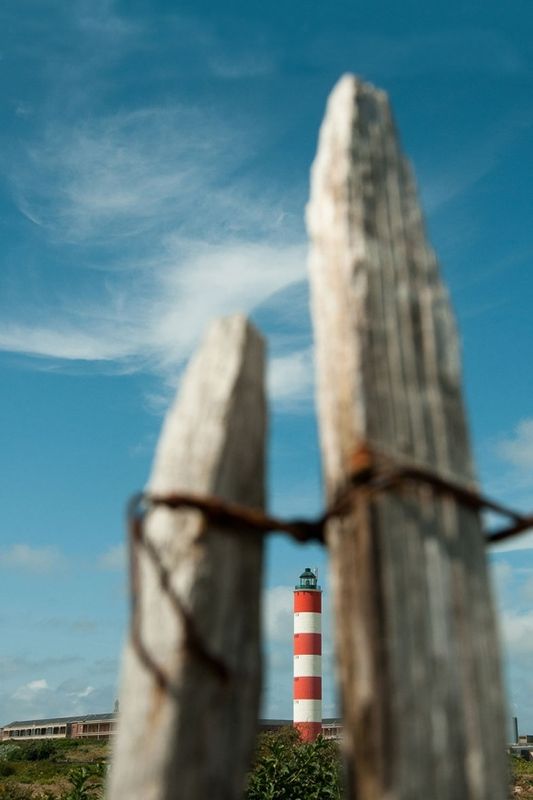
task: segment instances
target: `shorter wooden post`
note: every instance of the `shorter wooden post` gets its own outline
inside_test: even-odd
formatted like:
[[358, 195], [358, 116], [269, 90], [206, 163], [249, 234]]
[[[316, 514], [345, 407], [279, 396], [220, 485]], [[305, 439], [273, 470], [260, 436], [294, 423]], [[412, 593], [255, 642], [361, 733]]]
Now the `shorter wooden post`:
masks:
[[[138, 551], [140, 594], [138, 611], [138, 631], [143, 650], [158, 668], [153, 670], [131, 640], [125, 650], [120, 699], [120, 715], [109, 785], [109, 800], [236, 800], [242, 796], [244, 778], [255, 739], [260, 685], [259, 610], [263, 543], [256, 533], [248, 537], [212, 527], [198, 511], [179, 511], [158, 507], [148, 513], [144, 531], [152, 556], [145, 550]], [[148, 489], [157, 496], [182, 491], [211, 494], [260, 509], [264, 506], [265, 431], [264, 356], [262, 339], [243, 316], [236, 316], [216, 322], [187, 370], [178, 400], [169, 413], [162, 432]], [[186, 617], [172, 603], [157, 562], [162, 564]], [[158, 672], [165, 676], [166, 683], [158, 679]]]

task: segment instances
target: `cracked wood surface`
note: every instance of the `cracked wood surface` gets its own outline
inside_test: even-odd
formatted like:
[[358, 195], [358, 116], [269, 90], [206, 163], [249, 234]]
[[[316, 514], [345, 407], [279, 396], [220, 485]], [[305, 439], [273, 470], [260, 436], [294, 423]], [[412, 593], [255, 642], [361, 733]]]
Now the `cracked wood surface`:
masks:
[[[145, 649], [169, 678], [170, 690], [160, 686], [129, 640], [125, 650], [120, 697], [120, 714], [108, 791], [109, 800], [236, 800], [242, 797], [244, 778], [255, 742], [260, 686], [259, 610], [263, 545], [259, 536], [236, 536], [226, 529], [215, 530], [197, 511], [177, 511], [159, 507], [148, 513], [144, 533], [171, 576], [171, 584], [186, 609], [197, 638], [228, 671], [227, 681], [187, 646], [183, 621], [173, 608], [145, 551], [139, 551], [140, 581], [140, 632]], [[264, 506], [265, 434], [264, 349], [261, 337], [241, 315], [213, 323], [203, 344], [187, 370], [179, 395], [164, 423], [148, 488], [152, 493], [164, 494], [182, 490], [211, 494], [261, 510]]]
[[[428, 487], [411, 487], [373, 499], [361, 491], [350, 515], [328, 524], [327, 537], [332, 559], [332, 584], [337, 616], [337, 641], [345, 730], [348, 796], [360, 800], [460, 800], [503, 799], [506, 795], [505, 729], [498, 646], [479, 515], [449, 497], [436, 497]], [[312, 173], [308, 221], [312, 244], [310, 263], [313, 320], [315, 329], [320, 430], [327, 493], [330, 502], [347, 481], [354, 452], [363, 441], [393, 457], [407, 458], [471, 485], [475, 479], [462, 396], [459, 348], [454, 319], [433, 251], [428, 244], [410, 168], [400, 150], [386, 94], [351, 76], [343, 77], [329, 99]]]

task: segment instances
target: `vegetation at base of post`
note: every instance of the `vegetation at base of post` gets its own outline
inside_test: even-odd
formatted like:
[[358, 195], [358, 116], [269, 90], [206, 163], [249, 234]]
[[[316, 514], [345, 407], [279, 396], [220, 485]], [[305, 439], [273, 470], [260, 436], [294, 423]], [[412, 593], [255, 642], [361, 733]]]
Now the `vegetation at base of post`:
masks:
[[42, 740], [35, 742], [0, 742], [0, 800], [100, 800], [103, 796], [103, 787], [109, 746], [107, 742], [81, 739], [69, 740]]
[[287, 727], [275, 732], [261, 734], [259, 738], [254, 765], [249, 777], [244, 800], [300, 800], [304, 797], [308, 800], [340, 800], [342, 795], [341, 766], [338, 745], [319, 736], [313, 743], [302, 742], [295, 728]]
[[[37, 751], [30, 747], [37, 742], [0, 743], [0, 800], [101, 800], [109, 745], [105, 741], [69, 740], [52, 741], [53, 751], [40, 759], [34, 759], [34, 752], [46, 753], [46, 747]], [[343, 795], [338, 744], [319, 737], [314, 743], [303, 743], [294, 729], [290, 727], [259, 735], [253, 767], [249, 775], [244, 800], [295, 800], [303, 797], [307, 800], [340, 800]], [[512, 757], [510, 761], [511, 783], [509, 797], [522, 800], [533, 800], [533, 761]]]
[[533, 761], [514, 756], [510, 756], [510, 772], [512, 777], [510, 795], [511, 798], [520, 798], [520, 800], [533, 800]]
[[[319, 737], [314, 743], [302, 743], [298, 734], [293, 728], [284, 728], [280, 730], [260, 735], [253, 768], [249, 776], [248, 786], [244, 800], [322, 800], [340, 800], [343, 796], [342, 780], [339, 748], [336, 743]], [[533, 800], [533, 761], [512, 757], [510, 761], [510, 770], [511, 780], [509, 790], [509, 799]]]

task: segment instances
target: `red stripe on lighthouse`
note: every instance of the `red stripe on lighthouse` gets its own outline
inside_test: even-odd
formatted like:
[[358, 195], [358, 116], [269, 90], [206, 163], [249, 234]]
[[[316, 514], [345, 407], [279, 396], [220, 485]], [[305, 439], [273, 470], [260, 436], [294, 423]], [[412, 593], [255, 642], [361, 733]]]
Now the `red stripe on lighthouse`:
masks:
[[322, 681], [321, 677], [298, 677], [294, 679], [294, 686], [293, 695], [294, 699], [313, 699], [322, 700]]
[[298, 590], [294, 592], [294, 613], [308, 612], [321, 613], [321, 592], [317, 591], [312, 591]]
[[294, 635], [294, 655], [321, 655], [321, 634], [316, 634], [303, 633]]
[[294, 727], [299, 731], [301, 740], [305, 742], [313, 742], [322, 732], [322, 723], [308, 722], [306, 723], [298, 722], [294, 723]]

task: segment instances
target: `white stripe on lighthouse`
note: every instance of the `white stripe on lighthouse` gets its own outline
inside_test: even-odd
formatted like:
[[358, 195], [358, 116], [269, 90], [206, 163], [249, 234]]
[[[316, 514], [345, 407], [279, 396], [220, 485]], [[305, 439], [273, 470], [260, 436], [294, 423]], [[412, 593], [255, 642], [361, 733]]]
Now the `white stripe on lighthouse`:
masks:
[[312, 612], [302, 612], [294, 614], [294, 633], [298, 634], [302, 633], [321, 634], [321, 614]]
[[321, 677], [321, 655], [294, 655], [294, 677]]
[[308, 722], [322, 722], [322, 700], [305, 699], [293, 700], [293, 720], [295, 723]]

